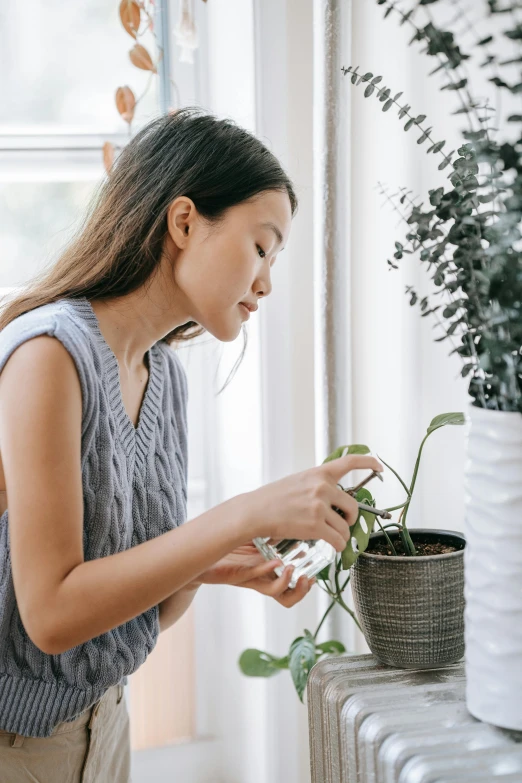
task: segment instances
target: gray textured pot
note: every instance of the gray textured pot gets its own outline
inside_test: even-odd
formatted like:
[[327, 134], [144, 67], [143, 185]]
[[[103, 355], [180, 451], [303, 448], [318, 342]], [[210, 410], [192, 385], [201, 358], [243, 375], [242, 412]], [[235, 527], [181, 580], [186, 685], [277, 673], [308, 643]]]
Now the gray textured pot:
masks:
[[[462, 546], [461, 550], [446, 554], [414, 557], [388, 556], [371, 553], [372, 540], [383, 540], [382, 532], [371, 534], [368, 551], [360, 554], [351, 571], [351, 584], [356, 612], [368, 645], [375, 657], [384, 663], [403, 668], [433, 668], [458, 661], [464, 655], [464, 536], [458, 532], [440, 530], [412, 529], [410, 533], [414, 543], [444, 539], [449, 544]], [[399, 534], [389, 532], [390, 539], [395, 543]]]

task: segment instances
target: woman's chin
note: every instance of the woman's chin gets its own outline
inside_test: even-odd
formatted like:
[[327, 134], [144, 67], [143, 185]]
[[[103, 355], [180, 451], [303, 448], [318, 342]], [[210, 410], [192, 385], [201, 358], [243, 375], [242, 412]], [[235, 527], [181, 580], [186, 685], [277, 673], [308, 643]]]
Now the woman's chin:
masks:
[[235, 323], [206, 325], [206, 329], [217, 339], [222, 342], [232, 342], [237, 339], [241, 331], [242, 322], [237, 322]]

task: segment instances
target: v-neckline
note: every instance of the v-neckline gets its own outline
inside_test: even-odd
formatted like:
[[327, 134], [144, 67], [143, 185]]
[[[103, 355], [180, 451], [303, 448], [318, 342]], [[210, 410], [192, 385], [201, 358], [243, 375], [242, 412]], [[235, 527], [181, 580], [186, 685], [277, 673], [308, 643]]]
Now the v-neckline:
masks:
[[101, 356], [107, 384], [109, 403], [118, 423], [124, 448], [128, 457], [135, 455], [137, 469], [143, 466], [155, 428], [162, 386], [163, 374], [162, 356], [157, 353], [156, 343], [147, 352], [149, 371], [149, 377], [138, 415], [138, 422], [136, 428], [130, 418], [124, 405], [121, 388], [119, 364], [115, 355], [102, 334], [97, 316], [89, 300], [85, 296], [70, 300], [80, 311], [90, 325], [96, 337]]

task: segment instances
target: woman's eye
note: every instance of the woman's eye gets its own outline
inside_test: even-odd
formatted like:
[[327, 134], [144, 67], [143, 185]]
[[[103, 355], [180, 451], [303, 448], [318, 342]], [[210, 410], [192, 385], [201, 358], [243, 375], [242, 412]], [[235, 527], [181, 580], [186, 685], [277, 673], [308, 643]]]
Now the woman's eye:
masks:
[[257, 245], [258, 250], [260, 250], [263, 255], [260, 257], [263, 257], [264, 258], [266, 254], [265, 253], [260, 246]]

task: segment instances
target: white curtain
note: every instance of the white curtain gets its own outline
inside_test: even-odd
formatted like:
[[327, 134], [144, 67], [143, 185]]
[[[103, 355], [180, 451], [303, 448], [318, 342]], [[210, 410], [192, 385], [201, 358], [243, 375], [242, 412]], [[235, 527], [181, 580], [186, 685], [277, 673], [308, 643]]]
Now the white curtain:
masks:
[[[313, 167], [313, 0], [214, 0], [209, 6], [210, 107], [252, 129], [277, 155], [296, 184], [300, 205], [289, 241], [273, 270], [273, 292], [250, 323], [248, 357], [234, 380], [217, 402], [212, 469], [216, 478], [213, 503], [317, 463], [315, 433], [313, 235], [314, 198]], [[460, 361], [449, 355], [449, 342], [435, 343], [434, 323], [410, 306], [403, 288], [410, 283], [422, 293], [429, 291], [429, 279], [417, 260], [405, 259], [399, 271], [388, 271], [386, 261], [406, 231], [378, 191], [379, 181], [391, 189], [406, 186], [426, 200], [427, 190], [445, 183], [446, 172], [438, 172], [436, 159], [416, 143], [415, 129], [405, 133], [395, 111], [381, 112], [382, 104], [351, 85], [347, 76], [342, 94], [351, 118], [346, 141], [351, 159], [350, 200], [346, 205], [346, 219], [350, 226], [349, 257], [351, 300], [348, 304], [352, 333], [349, 390], [351, 430], [343, 442], [363, 442], [393, 465], [406, 480], [411, 477], [417, 449], [431, 419], [440, 412], [464, 410], [468, 400], [466, 381], [460, 378]], [[206, 631], [216, 643], [217, 662], [212, 704], [207, 706], [209, 731], [218, 724], [221, 737], [225, 783], [303, 783], [310, 779], [306, 708], [299, 702], [287, 671], [268, 680], [246, 679], [237, 668], [237, 658], [244, 647], [257, 647], [282, 656], [291, 642], [306, 627], [314, 630], [324, 610], [323, 594], [317, 588], [300, 604], [289, 611], [264, 596], [224, 586], [207, 590]], [[433, 65], [407, 44], [412, 31], [382, 17], [382, 9], [372, 0], [352, 0], [352, 59], [345, 63], [384, 77], [393, 92], [401, 91], [416, 113], [427, 114], [437, 139], [445, 137], [453, 150], [462, 119], [449, 116], [456, 103], [453, 94], [437, 92], [437, 77], [427, 79]], [[463, 494], [464, 428], [447, 428], [433, 435], [426, 445], [410, 519], [410, 525], [463, 530]], [[332, 630], [355, 651], [368, 650], [346, 615], [337, 613]], [[402, 499], [401, 487], [389, 477], [377, 491], [377, 499], [390, 505]], [[223, 349], [222, 381], [240, 349], [240, 341]]]

